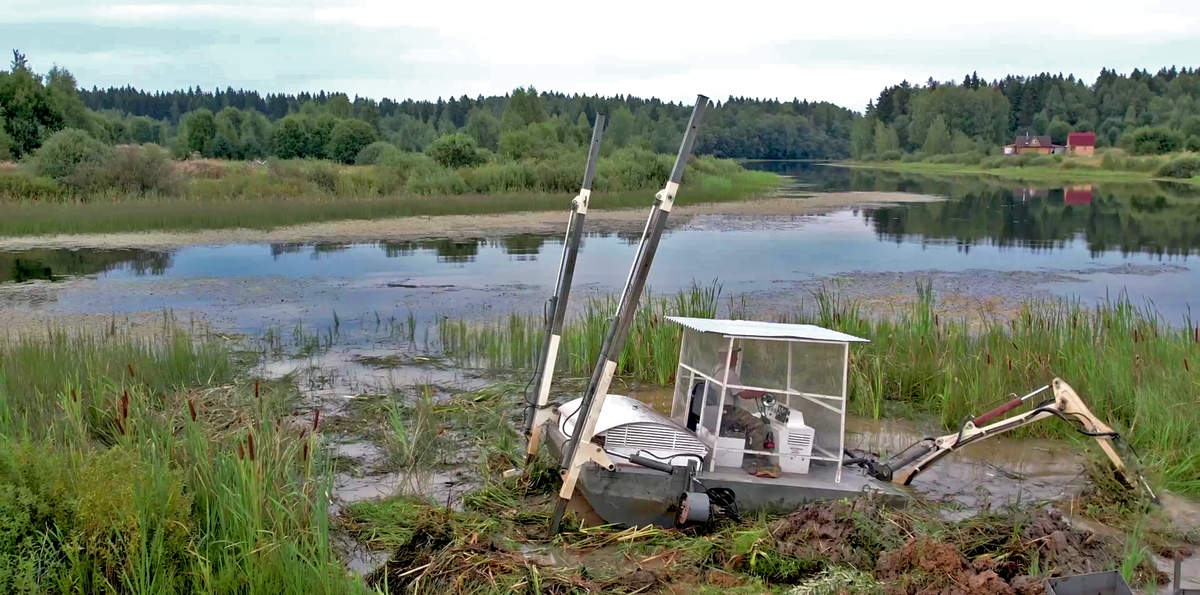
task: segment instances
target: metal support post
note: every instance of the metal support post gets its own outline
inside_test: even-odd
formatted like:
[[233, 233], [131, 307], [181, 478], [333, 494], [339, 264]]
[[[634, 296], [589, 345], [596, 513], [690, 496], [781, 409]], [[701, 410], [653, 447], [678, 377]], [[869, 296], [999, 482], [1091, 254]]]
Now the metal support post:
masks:
[[567, 310], [567, 306], [597, 165], [606, 116], [597, 112], [584, 177], [580, 192], [573, 200], [554, 294], [547, 306], [545, 334], [538, 365], [531, 385], [534, 387], [536, 398], [531, 401], [526, 394], [525, 431], [527, 442], [526, 467], [530, 464], [537, 454], [546, 421], [550, 418], [548, 404], [550, 390]]
[[590, 381], [577, 414], [573, 431], [564, 450], [562, 470], [563, 482], [558, 503], [552, 521], [551, 534], [557, 534], [566, 507], [573, 494], [582, 465], [592, 459], [581, 445], [591, 445], [597, 421], [646, 283], [649, 272], [693, 146], [700, 120], [709, 103], [707, 96], [699, 95], [687, 126], [684, 137], [669, 179], [664, 189], [657, 194], [632, 267], [615, 315], [611, 323]]

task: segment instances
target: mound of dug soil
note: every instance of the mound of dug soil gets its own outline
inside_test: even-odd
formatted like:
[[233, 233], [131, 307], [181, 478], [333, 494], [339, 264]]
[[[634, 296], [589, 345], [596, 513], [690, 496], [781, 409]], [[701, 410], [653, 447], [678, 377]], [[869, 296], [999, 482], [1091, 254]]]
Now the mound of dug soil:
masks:
[[831, 564], [845, 564], [861, 568], [870, 568], [879, 554], [890, 545], [901, 540], [895, 527], [883, 521], [878, 505], [867, 499], [859, 499], [849, 504], [838, 502], [820, 502], [806, 505], [770, 526], [771, 533], [776, 539], [775, 549], [783, 554], [806, 560], [819, 560]]
[[[888, 595], [1017, 595], [1016, 589], [996, 573], [990, 558], [981, 558], [973, 565], [953, 545], [938, 543], [926, 537], [911, 540], [900, 549], [886, 552], [879, 558], [876, 569], [876, 578], [885, 583]], [[1033, 595], [1030, 590], [1021, 595]]]
[[1044, 567], [1049, 569], [1056, 575], [1069, 575], [1093, 572], [1112, 567], [1117, 559], [1113, 543], [1090, 531], [1071, 526], [1057, 511], [1052, 510], [1033, 518], [1021, 531], [1022, 538], [1027, 542], [1037, 545]]
[[[985, 515], [950, 525], [912, 513], [881, 508], [866, 498], [850, 503], [823, 502], [806, 505], [771, 526], [777, 552], [806, 560], [822, 560], [834, 565], [848, 565], [875, 574], [875, 578], [887, 585], [889, 595], [1041, 595], [1043, 577], [1080, 574], [1116, 568], [1120, 561], [1122, 546], [1113, 540], [1072, 525], [1056, 510], [1042, 509]], [[1155, 576], [1155, 570], [1147, 564], [1146, 576]]]

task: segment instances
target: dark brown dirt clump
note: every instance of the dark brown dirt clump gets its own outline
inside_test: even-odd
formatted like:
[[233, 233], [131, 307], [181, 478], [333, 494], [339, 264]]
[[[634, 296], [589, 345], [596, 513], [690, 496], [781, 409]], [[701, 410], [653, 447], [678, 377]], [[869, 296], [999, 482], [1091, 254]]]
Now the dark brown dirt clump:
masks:
[[835, 502], [809, 503], [769, 527], [776, 541], [775, 548], [779, 553], [807, 560], [819, 560], [832, 564], [844, 564], [862, 568], [873, 567], [875, 558], [892, 544], [900, 542], [901, 538], [895, 526], [883, 522], [880, 506], [865, 497], [851, 503]]
[[1014, 588], [996, 573], [990, 558], [981, 558], [973, 564], [952, 545], [936, 542], [926, 536], [911, 540], [899, 550], [889, 551], [880, 556], [876, 569], [876, 578], [885, 583], [887, 595], [1016, 595]]

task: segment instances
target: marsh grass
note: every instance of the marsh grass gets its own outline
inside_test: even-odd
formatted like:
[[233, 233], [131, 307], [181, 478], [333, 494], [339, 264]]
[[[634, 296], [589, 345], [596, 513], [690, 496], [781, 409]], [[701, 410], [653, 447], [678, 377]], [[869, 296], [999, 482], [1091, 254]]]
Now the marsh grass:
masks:
[[[680, 327], [666, 320], [667, 316], [711, 318], [717, 313], [721, 288], [716, 281], [707, 285], [693, 284], [690, 288], [671, 295], [655, 295], [648, 290], [635, 317], [626, 347], [618, 362], [618, 373], [646, 381], [664, 384], [673, 378], [681, 331]], [[543, 330], [543, 320], [537, 315], [511, 314], [494, 323], [480, 323], [442, 318], [437, 321], [440, 343], [447, 356], [463, 365], [519, 370], [533, 368], [539, 359]], [[560, 373], [571, 375], [589, 375], [619, 300], [612, 296], [586, 298], [578, 312], [564, 328], [557, 368]]]
[[[1027, 303], [1011, 320], [985, 316], [982, 324], [942, 317], [928, 283], [917, 287], [917, 299], [885, 318], [869, 318], [851, 301], [825, 289], [814, 293], [811, 307], [781, 318], [785, 321], [817, 324], [871, 340], [852, 349], [849, 388], [851, 412], [876, 418], [892, 415], [934, 416], [945, 429], [955, 429], [969, 414], [979, 415], [1017, 394], [1025, 394], [1059, 376], [1073, 386], [1092, 410], [1121, 432], [1166, 489], [1200, 495], [1200, 417], [1194, 409], [1200, 389], [1200, 325], [1189, 318], [1181, 327], [1167, 324], [1150, 305], [1137, 307], [1123, 294], [1090, 308], [1078, 302], [1038, 301]], [[713, 317], [717, 300], [697, 287], [672, 299], [650, 298], [640, 311], [618, 373], [642, 382], [670, 384], [678, 355], [679, 327], [661, 321], [667, 313]], [[541, 323], [539, 316], [512, 314], [491, 325], [445, 320], [440, 322], [441, 339], [449, 355], [464, 363], [504, 369], [530, 369], [536, 361]], [[588, 375], [614, 301], [595, 298], [584, 302], [580, 311], [567, 323], [559, 365], [560, 374]], [[1014, 436], [1060, 438], [1077, 436], [1067, 423], [1047, 421], [1013, 432]]]
[[[395, 194], [359, 193], [341, 194], [301, 190], [266, 194], [248, 189], [243, 193], [206, 199], [190, 199], [159, 197], [137, 197], [106, 201], [80, 202], [0, 202], [0, 235], [29, 235], [147, 231], [178, 231], [233, 228], [262, 229], [338, 220], [450, 215], [477, 215], [566, 209], [570, 205], [571, 194], [564, 192], [533, 192], [486, 194]], [[687, 204], [743, 200], [763, 193], [778, 186], [779, 176], [763, 172], [740, 171], [726, 174], [728, 183], [683, 185], [676, 203]], [[615, 190], [593, 194], [591, 205], [596, 210], [648, 206], [654, 192], [646, 190]]]
[[7, 593], [69, 592], [119, 594], [230, 593], [345, 593], [360, 590], [345, 574], [330, 544], [326, 507], [329, 485], [315, 420], [291, 420], [298, 394], [289, 382], [243, 381], [242, 366], [222, 338], [165, 324], [160, 333], [146, 337], [115, 329], [94, 334], [51, 328], [44, 334], [9, 337], [0, 347], [0, 535], [0, 591]]

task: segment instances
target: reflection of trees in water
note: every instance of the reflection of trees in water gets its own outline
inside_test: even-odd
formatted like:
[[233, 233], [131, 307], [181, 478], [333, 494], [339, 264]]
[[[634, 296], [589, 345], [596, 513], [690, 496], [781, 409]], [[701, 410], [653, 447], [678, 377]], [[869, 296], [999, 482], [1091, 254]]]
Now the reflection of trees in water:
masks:
[[491, 247], [501, 247], [507, 255], [514, 256], [516, 260], [535, 260], [548, 238], [542, 235], [528, 234], [518, 234], [518, 235], [506, 237], [496, 242], [491, 243]]
[[99, 250], [36, 249], [14, 252], [0, 252], [0, 281], [25, 281], [35, 279], [49, 279], [72, 275], [96, 274], [122, 269], [129, 270], [137, 275], [162, 275], [172, 264], [172, 253], [133, 249]]
[[479, 247], [487, 241], [482, 239], [452, 240], [448, 239], [432, 239], [428, 240], [406, 241], [386, 241], [378, 243], [384, 250], [388, 258], [413, 256], [418, 250], [427, 250], [436, 252], [438, 262], [458, 263], [463, 262], [473, 262], [478, 254]]
[[320, 243], [312, 246], [312, 251], [310, 254], [310, 260], [318, 260], [324, 255], [341, 253], [348, 250], [351, 244], [347, 243]]
[[[925, 187], [924, 192], [950, 196], [954, 200], [864, 210], [864, 215], [880, 237], [898, 242], [916, 237], [926, 241], [953, 241], [965, 252], [973, 245], [982, 244], [1036, 250], [1060, 247], [1081, 235], [1093, 256], [1116, 250], [1123, 254], [1142, 253], [1163, 256], [1188, 255], [1200, 249], [1200, 202], [1176, 194], [1178, 185], [1128, 184], [1108, 184], [1091, 186], [1089, 196], [1087, 186], [1047, 189], [1013, 187], [992, 181], [970, 180], [938, 180]], [[1196, 192], [1188, 187], [1185, 192], [1190, 195]]]
[[848, 168], [831, 166], [819, 163], [796, 161], [754, 161], [743, 164], [746, 169], [771, 172], [781, 175], [794, 177], [805, 189], [821, 191], [844, 191], [850, 189], [852, 170]]
[[280, 256], [288, 254], [297, 254], [306, 250], [308, 245], [303, 243], [272, 243], [270, 246], [270, 251], [274, 260], [278, 260]]
[[270, 245], [270, 251], [274, 260], [278, 260], [281, 256], [291, 254], [298, 254], [308, 251], [311, 260], [319, 260], [323, 255], [344, 252], [348, 250], [352, 244], [348, 243], [320, 243], [316, 244], [306, 243], [274, 243]]

